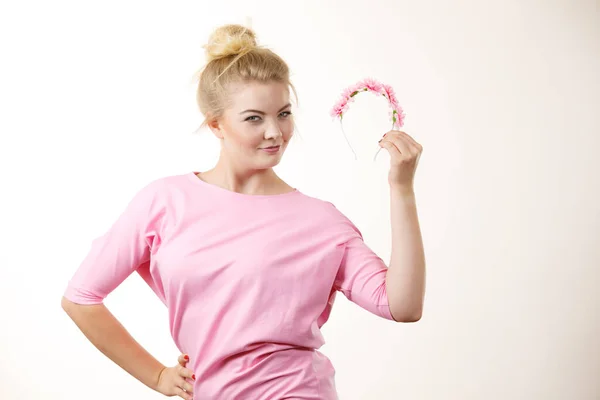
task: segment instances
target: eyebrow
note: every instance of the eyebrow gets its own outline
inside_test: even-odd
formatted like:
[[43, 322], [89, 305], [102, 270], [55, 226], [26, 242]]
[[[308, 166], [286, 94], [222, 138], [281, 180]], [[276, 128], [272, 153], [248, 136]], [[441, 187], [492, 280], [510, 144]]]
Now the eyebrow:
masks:
[[[263, 115], [267, 114], [266, 113], [262, 111], [250, 109], [249, 109], [241, 112], [239, 113], [242, 114], [250, 112], [251, 112]], [[277, 112], [280, 112], [287, 108], [291, 106], [291, 103], [288, 103]]]

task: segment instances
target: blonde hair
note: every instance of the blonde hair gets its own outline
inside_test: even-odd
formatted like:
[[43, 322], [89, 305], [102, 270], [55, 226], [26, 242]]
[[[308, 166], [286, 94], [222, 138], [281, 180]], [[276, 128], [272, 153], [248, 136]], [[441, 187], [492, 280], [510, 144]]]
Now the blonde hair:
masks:
[[286, 84], [291, 88], [297, 100], [297, 94], [295, 88], [291, 82], [289, 68], [285, 61], [272, 51], [257, 44], [256, 35], [252, 29], [236, 24], [229, 24], [217, 28], [211, 35], [207, 44], [203, 46], [206, 57], [206, 64], [199, 74], [198, 84], [196, 97], [199, 108], [205, 119], [200, 128], [205, 127], [209, 120], [220, 118], [228, 105], [229, 89], [231, 84], [238, 83], [259, 82], [264, 83], [272, 81]]

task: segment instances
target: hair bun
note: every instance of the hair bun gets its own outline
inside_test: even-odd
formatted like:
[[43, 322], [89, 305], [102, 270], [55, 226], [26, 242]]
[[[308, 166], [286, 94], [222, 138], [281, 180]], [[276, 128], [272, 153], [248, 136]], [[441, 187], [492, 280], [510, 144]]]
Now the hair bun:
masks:
[[213, 32], [209, 38], [208, 44], [204, 46], [207, 62], [217, 59], [239, 54], [248, 51], [257, 46], [256, 37], [255, 33], [249, 28], [235, 24], [220, 26]]

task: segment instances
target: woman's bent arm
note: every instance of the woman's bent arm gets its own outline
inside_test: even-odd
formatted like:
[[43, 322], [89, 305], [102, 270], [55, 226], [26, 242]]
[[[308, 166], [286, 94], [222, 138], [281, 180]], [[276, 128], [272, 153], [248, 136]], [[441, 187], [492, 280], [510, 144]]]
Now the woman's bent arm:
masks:
[[166, 367], [156, 359], [137, 342], [107, 308], [104, 304], [82, 305], [74, 303], [63, 296], [61, 303], [62, 307], [83, 333], [97, 349], [131, 375], [150, 388], [156, 391], [161, 371]]

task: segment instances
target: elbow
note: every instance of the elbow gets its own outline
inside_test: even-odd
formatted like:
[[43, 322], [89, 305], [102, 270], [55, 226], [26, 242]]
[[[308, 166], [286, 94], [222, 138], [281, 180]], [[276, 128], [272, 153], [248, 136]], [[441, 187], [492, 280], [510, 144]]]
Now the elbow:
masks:
[[400, 322], [411, 323], [418, 322], [421, 318], [422, 317], [422, 313], [416, 313], [408, 316], [402, 321]]
[[395, 321], [398, 322], [407, 323], [411, 323], [418, 322], [422, 317], [422, 308], [421, 308], [417, 310], [409, 310], [402, 312], [395, 312], [397, 313], [392, 312], [392, 316]]
[[396, 319], [395, 317], [396, 322], [407, 323], [413, 323], [417, 322], [421, 319], [422, 315], [420, 314], [413, 314], [415, 315], [406, 316]]

